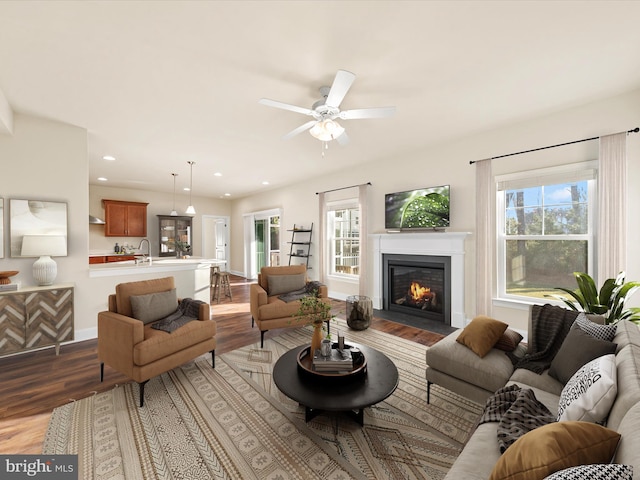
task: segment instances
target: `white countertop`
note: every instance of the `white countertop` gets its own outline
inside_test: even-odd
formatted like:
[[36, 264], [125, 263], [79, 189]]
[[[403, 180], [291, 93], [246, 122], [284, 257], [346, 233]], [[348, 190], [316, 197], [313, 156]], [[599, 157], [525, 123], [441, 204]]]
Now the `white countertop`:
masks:
[[185, 270], [194, 270], [200, 268], [210, 268], [211, 265], [226, 265], [226, 260], [210, 259], [195, 257], [190, 257], [185, 259], [181, 259], [164, 257], [152, 257], [152, 264], [144, 263], [140, 263], [136, 264], [134, 260], [89, 265], [89, 277], [101, 277], [121, 275], [133, 275], [145, 273], [166, 272]]

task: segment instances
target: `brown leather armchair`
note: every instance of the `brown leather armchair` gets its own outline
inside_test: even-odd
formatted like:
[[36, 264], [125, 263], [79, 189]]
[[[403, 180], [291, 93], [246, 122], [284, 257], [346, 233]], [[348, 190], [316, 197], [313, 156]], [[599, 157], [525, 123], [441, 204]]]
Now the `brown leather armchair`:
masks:
[[108, 310], [98, 313], [98, 356], [101, 363], [101, 382], [104, 378], [104, 363], [135, 380], [140, 385], [140, 407], [144, 402], [144, 386], [149, 379], [179, 366], [207, 352], [212, 353], [212, 365], [215, 369], [216, 322], [211, 320], [210, 305], [204, 303], [199, 306], [198, 321], [191, 321], [170, 333], [152, 328], [150, 323], [146, 323], [133, 317], [133, 313], [131, 297], [171, 291], [176, 287], [173, 277], [117, 284], [116, 293], [109, 295]]
[[[289, 266], [263, 267], [258, 275], [258, 282], [250, 285], [250, 309], [252, 316], [252, 328], [256, 323], [261, 332], [261, 349], [264, 345], [264, 335], [266, 331], [276, 328], [295, 327], [302, 326], [292, 317], [299, 309], [299, 299], [288, 303], [278, 298], [280, 295], [304, 286], [307, 282], [305, 265], [293, 265]], [[318, 287], [318, 296], [329, 303], [328, 290], [324, 284]], [[326, 325], [329, 329], [329, 321]]]

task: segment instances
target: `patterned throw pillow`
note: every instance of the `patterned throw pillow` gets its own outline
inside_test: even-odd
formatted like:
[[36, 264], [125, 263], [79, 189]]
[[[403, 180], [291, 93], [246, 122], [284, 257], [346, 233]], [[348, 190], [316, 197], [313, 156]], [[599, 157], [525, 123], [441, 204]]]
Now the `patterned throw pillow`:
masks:
[[545, 478], [544, 480], [633, 480], [633, 467], [629, 465], [613, 464], [593, 464], [567, 468], [555, 473]]
[[582, 367], [572, 376], [563, 389], [560, 398], [557, 417], [558, 421], [580, 420], [595, 423], [602, 423], [607, 417], [617, 394], [617, 378], [615, 354], [608, 354], [591, 361]]
[[522, 340], [523, 336], [517, 332], [509, 328], [507, 328], [493, 348], [508, 352], [514, 351]]
[[584, 313], [580, 313], [576, 318], [575, 322], [581, 330], [596, 338], [606, 341], [612, 341], [617, 331], [617, 324], [603, 325], [590, 321]]

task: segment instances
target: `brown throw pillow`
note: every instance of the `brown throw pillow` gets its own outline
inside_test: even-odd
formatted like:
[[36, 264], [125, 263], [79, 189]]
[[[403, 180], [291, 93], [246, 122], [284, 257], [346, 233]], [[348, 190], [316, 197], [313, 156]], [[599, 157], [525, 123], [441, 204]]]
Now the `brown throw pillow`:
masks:
[[514, 351], [522, 340], [523, 336], [517, 332], [509, 328], [507, 328], [493, 348], [508, 352]]
[[466, 326], [461, 334], [457, 337], [456, 341], [468, 347], [481, 358], [485, 356], [494, 346], [508, 327], [506, 323], [500, 321], [486, 316], [478, 316], [473, 319], [470, 324]]
[[551, 423], [535, 429], [520, 437], [500, 458], [493, 469], [489, 480], [537, 480], [547, 477], [553, 473], [573, 466], [598, 463], [609, 463], [614, 455], [621, 435], [614, 431], [593, 423], [577, 421], [567, 421]]

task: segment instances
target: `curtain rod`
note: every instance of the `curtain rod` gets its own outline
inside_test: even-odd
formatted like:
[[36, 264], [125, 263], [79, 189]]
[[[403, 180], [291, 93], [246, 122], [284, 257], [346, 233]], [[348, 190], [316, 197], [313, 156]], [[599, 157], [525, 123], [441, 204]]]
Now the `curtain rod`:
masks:
[[322, 193], [327, 193], [342, 190], [357, 187], [364, 185], [372, 185], [372, 183], [370, 182], [366, 182], [368, 183], [353, 185], [345, 187], [339, 188], [334, 189], [321, 192], [316, 192], [316, 195], [318, 195]]
[[[579, 140], [572, 141], [559, 144], [542, 147], [513, 153], [492, 157], [491, 156], [490, 160], [502, 158], [517, 155], [538, 151], [553, 148], [564, 146], [572, 144], [595, 140], [601, 137], [592, 137]], [[638, 133], [640, 130], [639, 126], [635, 128], [627, 131], [626, 134], [633, 133]], [[469, 164], [471, 165], [476, 163], [478, 161], [470, 161]]]

